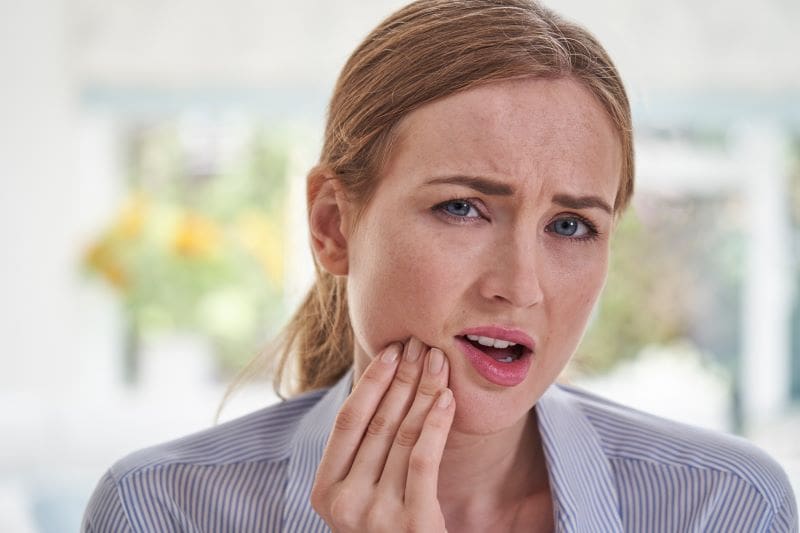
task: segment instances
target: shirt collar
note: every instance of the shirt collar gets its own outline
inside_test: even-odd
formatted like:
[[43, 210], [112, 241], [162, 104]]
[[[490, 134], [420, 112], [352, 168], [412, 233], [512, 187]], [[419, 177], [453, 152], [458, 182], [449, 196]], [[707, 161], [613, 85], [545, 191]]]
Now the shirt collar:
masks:
[[600, 439], [575, 397], [561, 385], [551, 385], [535, 406], [547, 464], [556, 515], [557, 532], [623, 532], [623, 527], [620, 516], [615, 480], [609, 461], [601, 446]]
[[[560, 385], [551, 385], [535, 406], [548, 469], [556, 516], [557, 532], [569, 533], [605, 531], [610, 533], [623, 531], [613, 473], [607, 458], [600, 445], [600, 439], [575, 398]], [[328, 528], [308, 503], [316, 471], [338, 411], [352, 389], [352, 370], [340, 379], [300, 421], [292, 441], [287, 473], [286, 500], [284, 510], [284, 531], [326, 532]]]

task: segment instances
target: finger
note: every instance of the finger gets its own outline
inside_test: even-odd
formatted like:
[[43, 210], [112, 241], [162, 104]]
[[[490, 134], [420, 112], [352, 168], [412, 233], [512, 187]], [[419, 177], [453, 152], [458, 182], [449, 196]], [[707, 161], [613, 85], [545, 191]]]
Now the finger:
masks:
[[390, 386], [367, 427], [365, 435], [357, 452], [348, 476], [364, 480], [370, 484], [377, 483], [383, 470], [389, 450], [400, 425], [412, 405], [424, 366], [424, 354], [428, 349], [419, 339], [412, 337], [406, 344], [404, 354]]
[[448, 382], [449, 366], [447, 360], [442, 351], [436, 348], [432, 348], [426, 357], [425, 368], [415, 395], [414, 401], [408, 413], [402, 422], [393, 440], [379, 484], [381, 489], [389, 491], [392, 497], [403, 498], [408, 468], [409, 457], [412, 449], [416, 443], [426, 417], [440, 391], [446, 387]]
[[409, 459], [409, 465], [405, 491], [405, 503], [412, 513], [421, 512], [437, 499], [439, 467], [450, 429], [453, 421], [455, 410], [455, 404], [451, 389], [444, 389], [439, 395], [427, 416], [416, 444], [412, 450]]
[[339, 411], [318, 469], [315, 484], [326, 486], [344, 479], [349, 470], [367, 426], [382, 398], [391, 383], [398, 364], [398, 360], [402, 347], [399, 343], [393, 343], [371, 361]]

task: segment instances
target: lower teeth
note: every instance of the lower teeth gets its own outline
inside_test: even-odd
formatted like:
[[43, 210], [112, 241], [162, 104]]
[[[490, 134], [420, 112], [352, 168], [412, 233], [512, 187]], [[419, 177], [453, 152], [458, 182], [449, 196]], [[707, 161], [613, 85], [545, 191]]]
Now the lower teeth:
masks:
[[505, 363], [509, 363], [514, 361], [513, 357], [509, 356], [508, 356], [506, 357], [505, 357], [497, 359], [497, 361]]

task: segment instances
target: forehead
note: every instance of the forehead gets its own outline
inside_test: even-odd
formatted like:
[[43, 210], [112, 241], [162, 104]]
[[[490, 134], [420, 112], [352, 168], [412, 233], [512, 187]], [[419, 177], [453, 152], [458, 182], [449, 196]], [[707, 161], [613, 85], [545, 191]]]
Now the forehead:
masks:
[[517, 181], [579, 189], [592, 188], [598, 193], [605, 192], [613, 199], [619, 182], [621, 167], [621, 147], [618, 135], [609, 117], [597, 100], [582, 84], [570, 78], [550, 79], [528, 79], [492, 83], [455, 94], [428, 104], [409, 114], [398, 126], [395, 144], [386, 169], [388, 175], [401, 168], [405, 179], [419, 175], [466, 173], [470, 175], [482, 175]]

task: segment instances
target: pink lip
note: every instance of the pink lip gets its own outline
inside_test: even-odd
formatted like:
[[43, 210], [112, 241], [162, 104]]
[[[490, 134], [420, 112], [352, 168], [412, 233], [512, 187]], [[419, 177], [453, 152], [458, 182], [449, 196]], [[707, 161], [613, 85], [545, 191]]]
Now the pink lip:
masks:
[[[520, 331], [494, 326], [467, 329], [461, 335], [456, 337], [457, 344], [477, 372], [488, 381], [494, 384], [507, 387], [515, 386], [523, 382], [527, 376], [530, 369], [535, 344], [531, 337]], [[465, 335], [475, 335], [510, 341], [526, 347], [523, 356], [513, 362], [505, 363], [496, 360], [479, 349], [466, 339]]]

